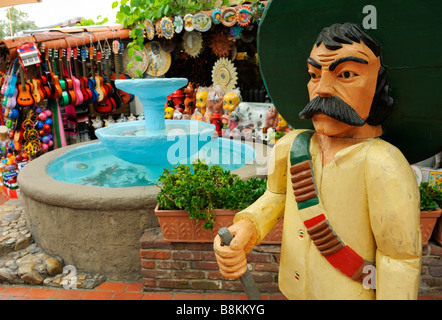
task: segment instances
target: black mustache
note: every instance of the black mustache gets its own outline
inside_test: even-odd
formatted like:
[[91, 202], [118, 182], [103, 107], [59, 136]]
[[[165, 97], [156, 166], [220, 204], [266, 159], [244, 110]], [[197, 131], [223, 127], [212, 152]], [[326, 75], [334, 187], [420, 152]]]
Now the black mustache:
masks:
[[315, 113], [321, 112], [326, 115], [332, 118], [349, 125], [354, 126], [363, 126], [365, 122], [352, 107], [345, 102], [337, 96], [327, 97], [323, 97], [317, 96], [307, 104], [303, 110], [299, 113], [300, 119], [310, 119]]

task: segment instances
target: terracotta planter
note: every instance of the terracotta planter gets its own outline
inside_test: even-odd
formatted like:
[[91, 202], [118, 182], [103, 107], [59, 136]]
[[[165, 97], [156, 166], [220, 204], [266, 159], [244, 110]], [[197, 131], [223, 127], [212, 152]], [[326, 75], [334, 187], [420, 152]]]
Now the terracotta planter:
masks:
[[420, 222], [421, 231], [422, 235], [422, 246], [427, 245], [432, 233], [438, 218], [441, 216], [442, 210], [439, 208], [433, 211], [421, 211]]
[[[438, 219], [435, 226], [433, 234], [433, 239], [436, 241], [442, 246], [442, 214], [441, 212], [441, 216]], [[442, 211], [442, 209], [438, 209], [440, 210]]]
[[[230, 227], [233, 223], [233, 218], [237, 211], [226, 209], [215, 209], [216, 216], [215, 225], [213, 231], [203, 229], [201, 225], [189, 218], [189, 214], [183, 210], [159, 210], [157, 205], [154, 210], [159, 222], [162, 233], [165, 241], [170, 243], [175, 242], [189, 242], [208, 243], [212, 242], [219, 229], [223, 227]], [[282, 218], [278, 223], [262, 242], [264, 244], [281, 244], [283, 220]]]

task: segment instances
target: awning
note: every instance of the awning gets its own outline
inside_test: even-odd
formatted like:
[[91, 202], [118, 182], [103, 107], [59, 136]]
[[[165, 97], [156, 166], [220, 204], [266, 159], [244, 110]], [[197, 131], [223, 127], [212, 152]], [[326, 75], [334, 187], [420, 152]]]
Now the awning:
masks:
[[41, 0], [0, 0], [0, 7], [6, 7], [18, 5], [25, 4], [38, 3], [43, 1]]

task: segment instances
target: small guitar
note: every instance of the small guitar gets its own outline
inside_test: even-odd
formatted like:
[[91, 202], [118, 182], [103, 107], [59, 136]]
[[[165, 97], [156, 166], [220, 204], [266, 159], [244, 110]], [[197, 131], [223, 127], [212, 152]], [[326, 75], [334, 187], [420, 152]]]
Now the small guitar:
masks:
[[[81, 85], [80, 80], [75, 77], [72, 72], [71, 57], [71, 48], [67, 48], [67, 56], [66, 56], [68, 63], [69, 67], [68, 68], [69, 75], [72, 80], [73, 84], [73, 90], [76, 97], [76, 101], [75, 105], [81, 105], [83, 102], [83, 95], [81, 89]], [[78, 55], [77, 51], [74, 51], [72, 55], [77, 56]], [[73, 49], [76, 50], [76, 48]]]
[[[122, 74], [120, 74], [119, 69], [119, 62], [120, 58], [119, 55], [120, 47], [120, 43], [116, 40], [114, 40], [112, 44], [112, 48], [114, 55], [115, 70], [115, 74], [111, 75], [111, 79], [114, 86], [115, 87], [114, 81], [117, 79], [126, 79], [126, 77]], [[122, 103], [127, 104], [125, 103], [129, 103], [130, 99], [130, 94], [118, 89], [118, 93], [121, 99]]]
[[[71, 80], [64, 77], [63, 64], [62, 57], [63, 59], [63, 50], [59, 49], [58, 53], [59, 57], [58, 56], [59, 67], [60, 69], [58, 73], [60, 80], [60, 85], [62, 89], [62, 95], [59, 100], [60, 107], [61, 106], [65, 106], [71, 103], [72, 103], [72, 98], [71, 94], [73, 94], [73, 92], [69, 92], [73, 89]], [[54, 52], [57, 53], [56, 49]], [[55, 59], [57, 58], [56, 56]]]
[[65, 53], [66, 49], [60, 49], [60, 73], [62, 74], [67, 87], [66, 91], [68, 92], [69, 99], [69, 103], [75, 105], [77, 102], [77, 98], [74, 91], [74, 83], [70, 77], [68, 70], [69, 69], [65, 67], [63, 57], [66, 56]]
[[112, 74], [110, 57], [112, 53], [110, 47], [111, 46], [107, 47], [105, 51], [106, 71], [105, 83], [106, 83], [111, 86], [112, 90], [111, 96], [113, 99], [115, 103], [115, 109], [116, 109], [120, 108], [123, 103], [118, 91], [113, 80], [111, 80], [111, 72]]
[[[87, 75], [86, 66], [87, 51], [84, 47], [82, 50], [81, 48], [81, 57], [82, 69], [83, 73], [80, 77], [80, 82], [82, 85], [82, 90], [84, 101], [85, 102], [93, 102], [94, 97], [93, 93], [89, 87], [89, 83]], [[79, 76], [78, 67], [77, 65], [76, 70], [78, 76]]]
[[102, 85], [103, 81], [102, 77], [101, 77], [95, 73], [94, 62], [94, 48], [92, 45], [90, 48], [90, 57], [92, 73], [93, 77], [95, 81], [95, 88], [98, 94], [98, 102], [102, 101], [105, 97], [105, 93], [104, 89]]
[[[18, 86], [16, 85], [14, 89], [14, 91], [13, 95], [9, 97], [6, 104], [6, 108], [9, 109], [13, 109], [16, 105], [16, 101], [18, 94]], [[16, 73], [17, 73], [20, 71], [18, 69]], [[17, 75], [16, 74], [13, 76], [17, 77]]]
[[34, 99], [32, 95], [31, 85], [25, 81], [24, 71], [22, 67], [20, 67], [20, 82], [18, 90], [17, 103], [18, 105], [26, 107], [28, 106], [32, 106], [34, 103]]
[[93, 48], [91, 45], [89, 53], [90, 52], [92, 53], [91, 64], [91, 78], [88, 78], [88, 84], [90, 89], [92, 93], [92, 98], [90, 101], [90, 103], [94, 103], [99, 100], [99, 95], [96, 89], [95, 75], [93, 63]]
[[52, 49], [48, 49], [46, 52], [46, 60], [48, 61], [48, 65], [50, 77], [53, 89], [52, 96], [52, 98], [59, 99], [62, 95], [62, 91], [63, 91], [60, 84], [58, 75], [53, 71], [51, 67], [51, 63], [49, 62], [49, 58], [50, 58], [53, 65], [55, 67], [54, 61], [51, 53]]
[[99, 75], [95, 77], [97, 78], [95, 79], [99, 78], [97, 82], [101, 80], [102, 86], [101, 90], [106, 91], [106, 93], [103, 99], [103, 100], [95, 102], [94, 104], [94, 108], [96, 112], [101, 113], [109, 113], [115, 109], [115, 101], [111, 98], [110, 100], [109, 97], [111, 92], [108, 91], [109, 89], [112, 90], [112, 87], [105, 86], [103, 82], [102, 71], [101, 58], [101, 51], [97, 51], [97, 63], [100, 62], [99, 65], [98, 71]]

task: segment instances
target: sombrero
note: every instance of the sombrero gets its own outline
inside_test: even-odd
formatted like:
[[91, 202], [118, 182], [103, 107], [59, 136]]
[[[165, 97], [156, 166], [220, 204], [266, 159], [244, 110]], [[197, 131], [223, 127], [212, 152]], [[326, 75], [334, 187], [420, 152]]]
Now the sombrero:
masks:
[[[368, 3], [364, 0], [307, 0], [291, 1], [269, 0], [258, 29], [258, 49], [261, 73], [268, 92], [278, 112], [295, 128], [313, 128], [310, 120], [300, 120], [298, 114], [309, 101], [307, 86], [309, 80], [307, 72], [306, 61], [321, 30], [336, 23], [352, 22], [367, 28], [366, 32], [381, 44], [381, 62], [386, 67], [391, 88], [391, 93], [395, 100], [395, 110], [382, 125], [384, 133], [382, 138], [399, 148], [411, 164], [427, 158], [442, 150], [442, 59], [440, 53], [442, 46], [442, 20], [440, 16], [442, 5], [441, 0], [408, 0], [404, 1], [392, 0], [372, 1]], [[373, 17], [373, 11], [376, 19], [369, 20], [368, 16]]]

